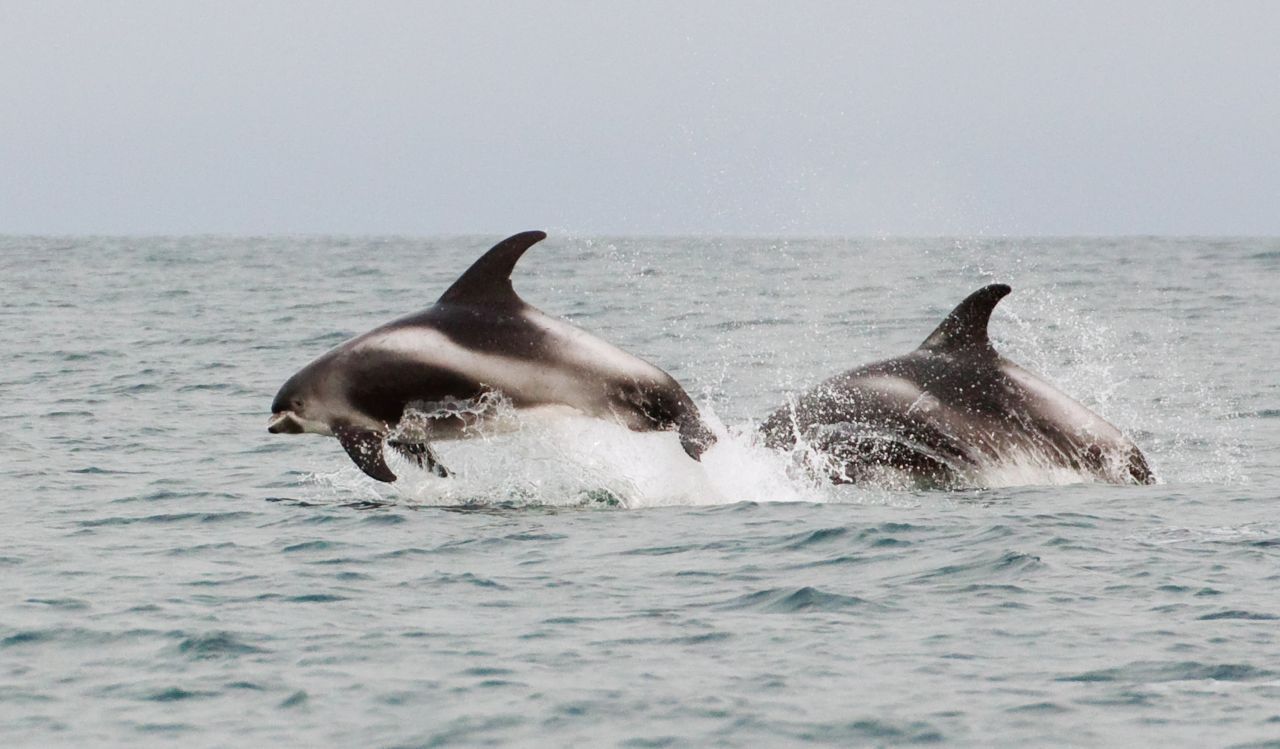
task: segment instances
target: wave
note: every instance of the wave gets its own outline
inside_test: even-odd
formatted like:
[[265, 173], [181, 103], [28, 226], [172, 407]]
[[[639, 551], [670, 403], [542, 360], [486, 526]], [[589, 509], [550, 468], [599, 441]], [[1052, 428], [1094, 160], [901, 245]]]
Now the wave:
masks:
[[798, 588], [773, 588], [743, 595], [721, 604], [720, 608], [779, 613], [831, 612], [868, 609], [881, 611], [885, 609], [884, 605], [858, 597], [827, 592], [810, 586]]
[[1074, 682], [1128, 682], [1141, 683], [1208, 680], [1221, 681], [1248, 681], [1274, 679], [1278, 672], [1245, 664], [1227, 663], [1204, 663], [1192, 661], [1172, 662], [1136, 661], [1123, 666], [1089, 671], [1073, 675], [1059, 677], [1057, 681]]

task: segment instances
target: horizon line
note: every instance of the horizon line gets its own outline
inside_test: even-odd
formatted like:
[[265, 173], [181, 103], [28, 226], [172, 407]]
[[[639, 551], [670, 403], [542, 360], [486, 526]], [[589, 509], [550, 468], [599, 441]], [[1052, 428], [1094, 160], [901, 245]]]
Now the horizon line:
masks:
[[[1280, 234], [1233, 234], [1189, 233], [1185, 234], [1140, 232], [1107, 234], [1101, 233], [1000, 233], [899, 233], [885, 232], [863, 233], [784, 233], [638, 232], [634, 233], [554, 231], [545, 231], [549, 238], [630, 239], [668, 239], [819, 240], [842, 239], [877, 240], [903, 239], [958, 240], [987, 239], [991, 240], [1024, 239], [1280, 239]], [[0, 231], [0, 238], [11, 239], [34, 238], [82, 239], [236, 238], [243, 239], [319, 238], [400, 239], [452, 239], [509, 236], [511, 233], [472, 231], [444, 231], [435, 233], [399, 232], [329, 232], [317, 231], [287, 232], [236, 232], [214, 231], [176, 232], [10, 232]]]

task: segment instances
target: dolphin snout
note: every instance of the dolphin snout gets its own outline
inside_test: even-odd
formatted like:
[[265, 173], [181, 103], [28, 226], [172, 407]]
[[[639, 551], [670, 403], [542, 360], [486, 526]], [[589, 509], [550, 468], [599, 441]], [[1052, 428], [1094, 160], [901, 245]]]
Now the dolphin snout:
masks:
[[275, 412], [269, 419], [267, 427], [268, 432], [274, 434], [300, 434], [303, 430], [291, 411]]

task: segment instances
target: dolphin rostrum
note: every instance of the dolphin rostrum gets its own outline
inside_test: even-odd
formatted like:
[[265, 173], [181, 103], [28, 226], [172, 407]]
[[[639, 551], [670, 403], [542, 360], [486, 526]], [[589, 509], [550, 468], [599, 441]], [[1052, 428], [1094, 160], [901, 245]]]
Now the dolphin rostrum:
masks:
[[997, 353], [986, 332], [993, 308], [1012, 289], [997, 283], [978, 290], [962, 301], [918, 348], [903, 356], [860, 367], [828, 379], [769, 416], [761, 427], [767, 445], [781, 450], [805, 444], [829, 460], [827, 466], [833, 480], [852, 483], [873, 480], [891, 470], [922, 486], [958, 486], [973, 482], [984, 469], [1021, 462], [1067, 468], [1105, 482], [1148, 484], [1155, 480], [1144, 455], [1120, 430], [1040, 377]]
[[[458, 278], [430, 308], [386, 324], [343, 343], [311, 362], [285, 382], [274, 399], [268, 430], [273, 433], [314, 433], [336, 437], [359, 468], [376, 480], [390, 482], [397, 478], [384, 459], [384, 444], [440, 476], [449, 475], [430, 447], [430, 441], [465, 438], [491, 415], [498, 400], [518, 410], [560, 408], [621, 424], [634, 431], [676, 431], [685, 452], [696, 460], [715, 440], [686, 391], [666, 372], [566, 322], [528, 305], [515, 292], [509, 279], [514, 266], [528, 248], [545, 238], [544, 232], [532, 231], [514, 235], [495, 245]], [[423, 418], [407, 419], [410, 412]]]

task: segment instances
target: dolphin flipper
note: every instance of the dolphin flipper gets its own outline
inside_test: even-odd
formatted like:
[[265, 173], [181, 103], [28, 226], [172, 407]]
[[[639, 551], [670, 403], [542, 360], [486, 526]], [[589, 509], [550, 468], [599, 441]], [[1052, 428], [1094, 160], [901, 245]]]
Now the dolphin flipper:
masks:
[[404, 457], [413, 461], [421, 468], [443, 478], [449, 477], [450, 473], [427, 443], [423, 442], [405, 442], [397, 440], [392, 440], [387, 443]]
[[938, 452], [914, 443], [909, 439], [899, 439], [890, 435], [865, 435], [832, 442], [824, 449], [837, 463], [830, 467], [829, 478], [835, 483], [857, 483], [876, 480], [878, 470], [893, 469], [910, 474], [920, 487], [942, 488], [956, 486], [960, 481], [960, 475]]
[[386, 464], [382, 451], [383, 435], [377, 432], [346, 427], [337, 427], [333, 432], [355, 464], [365, 473], [376, 480], [389, 483], [396, 481], [397, 477]]
[[440, 297], [439, 304], [483, 304], [491, 306], [520, 306], [522, 302], [511, 285], [510, 276], [515, 264], [528, 248], [547, 237], [542, 231], [527, 231], [512, 236], [498, 243], [472, 264]]
[[991, 314], [997, 303], [1011, 292], [1011, 287], [1004, 284], [992, 284], [975, 291], [960, 303], [920, 346], [920, 348], [949, 352], [971, 349], [982, 351], [992, 349], [987, 330]]

